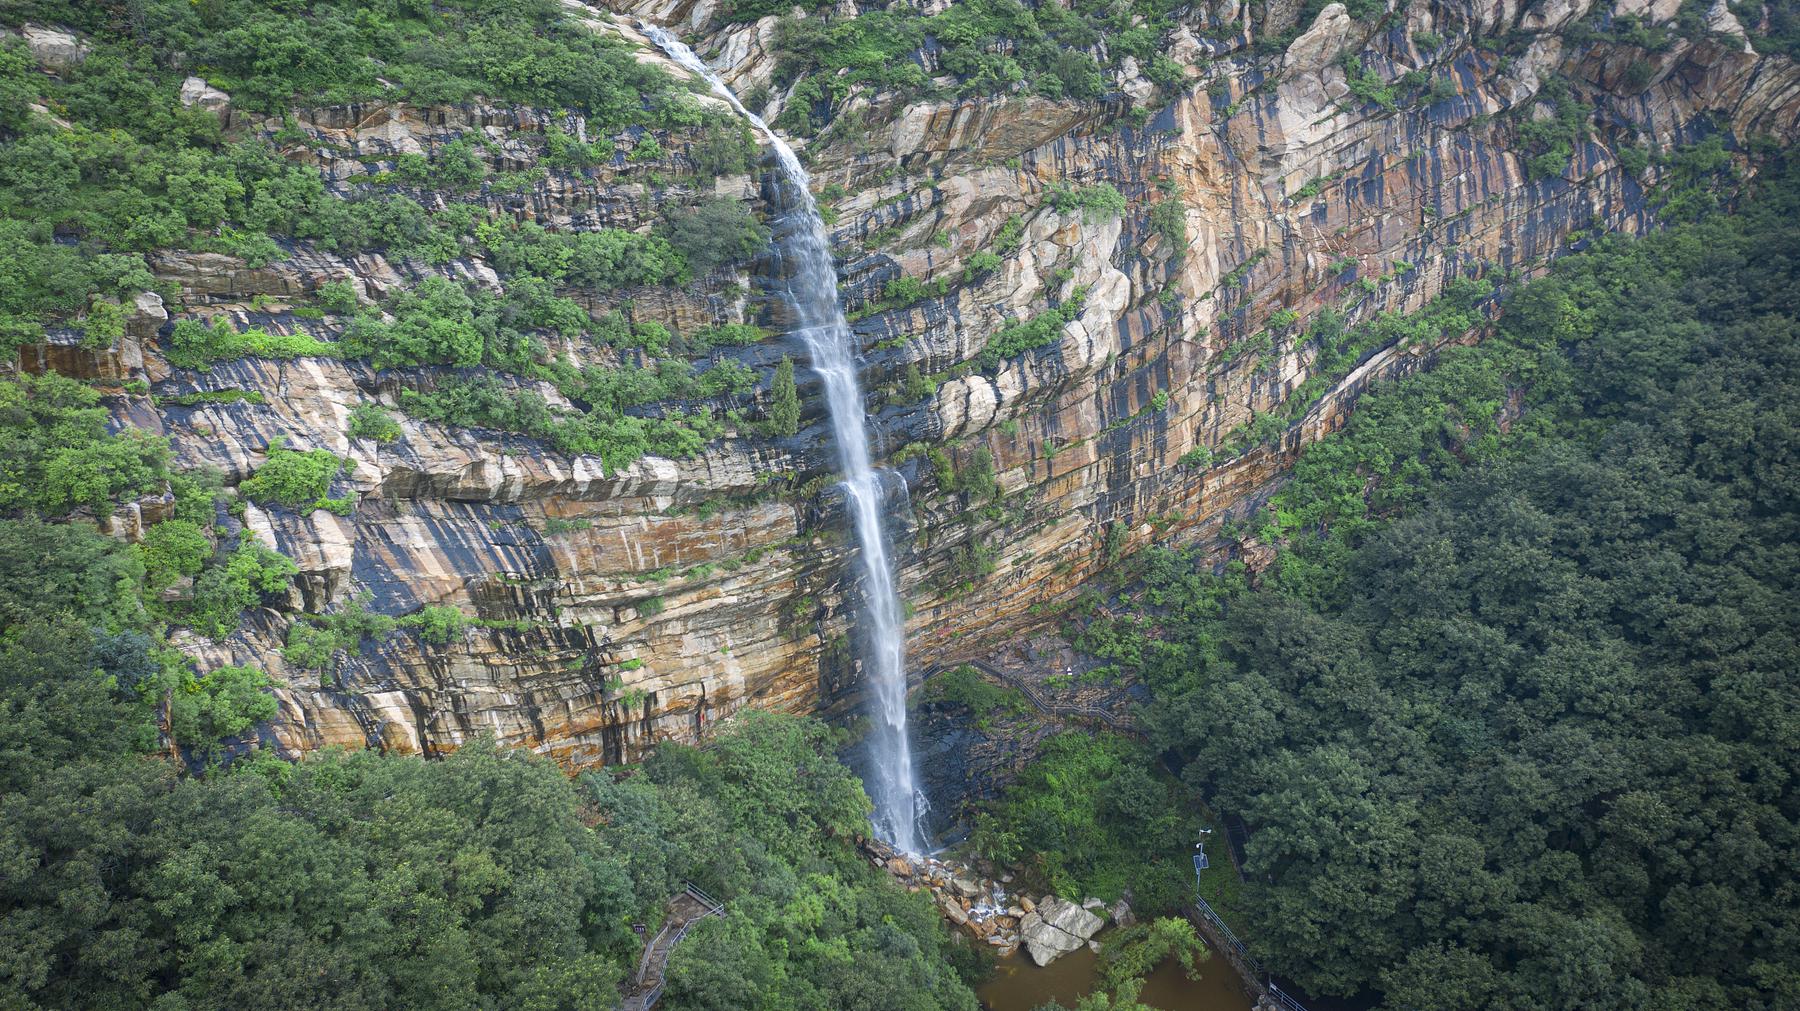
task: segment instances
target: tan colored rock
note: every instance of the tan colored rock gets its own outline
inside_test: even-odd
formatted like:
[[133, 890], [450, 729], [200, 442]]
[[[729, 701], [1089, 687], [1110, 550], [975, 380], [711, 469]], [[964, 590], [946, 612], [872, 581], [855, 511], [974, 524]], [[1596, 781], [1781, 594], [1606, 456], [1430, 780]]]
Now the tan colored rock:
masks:
[[1344, 4], [1334, 1], [1321, 9], [1311, 26], [1290, 44], [1284, 56], [1283, 66], [1286, 71], [1293, 74], [1315, 73], [1334, 62], [1348, 39], [1353, 23]]
[[1617, 15], [1643, 18], [1654, 24], [1666, 22], [1674, 18], [1680, 7], [1682, 0], [1616, 0], [1614, 10]]
[[[1459, 66], [1457, 101], [1391, 110], [1349, 100], [1339, 49], [1369, 47], [1370, 65], [1397, 76], [1422, 57], [1400, 31], [1366, 39], [1329, 4], [1288, 51], [1280, 79], [1247, 94], [1232, 41], [1177, 31], [1172, 54], [1198, 78], [1143, 130], [1125, 130], [1098, 105], [1013, 96], [911, 104], [862, 91], [863, 134], [815, 141], [807, 152], [817, 185], [845, 185], [837, 229], [848, 289], [884, 283], [891, 269], [950, 286], [946, 296], [860, 320], [873, 388], [909, 363], [937, 375], [975, 358], [999, 329], [1085, 287], [1085, 309], [1051, 345], [943, 384], [929, 402], [881, 409], [881, 444], [988, 449], [1013, 516], [972, 519], [925, 481], [910, 490], [919, 535], [899, 574], [910, 605], [909, 651], [918, 666], [965, 659], [1045, 625], [1050, 610], [1107, 565], [1097, 546], [1117, 521], [1133, 549], [1165, 540], [1220, 552], [1219, 525], [1266, 497], [1303, 446], [1340, 428], [1370, 385], [1427, 367], [1437, 347], [1380, 349], [1310, 406], [1287, 402], [1314, 374], [1314, 351], [1283, 338], [1262, 355], [1234, 355], [1281, 308], [1299, 313], [1298, 331], [1325, 306], [1351, 305], [1359, 317], [1416, 310], [1457, 274], [1490, 264], [1531, 274], [1562, 252], [1570, 223], [1629, 233], [1653, 222], [1618, 173], [1616, 152], [1582, 150], [1559, 185], [1532, 181], [1502, 124], [1554, 74], [1597, 108], [1595, 140], [1610, 144], [1607, 123], [1629, 120], [1655, 146], [1679, 144], [1705, 114], [1740, 134], [1795, 141], [1800, 74], [1790, 61], [1747, 54], [1737, 36], [1680, 42], [1655, 55], [1616, 45], [1566, 46], [1563, 30], [1540, 30], [1510, 67], [1466, 50], [1470, 28], [1490, 38], [1564, 22], [1585, 0], [1409, 5], [1404, 26], [1445, 36], [1426, 73]], [[798, 501], [771, 490], [835, 472], [830, 444], [817, 431], [780, 445], [747, 431], [717, 440], [690, 460], [646, 458], [617, 473], [526, 439], [402, 418], [403, 439], [385, 445], [346, 436], [350, 410], [429, 386], [430, 375], [325, 359], [219, 362], [205, 375], [171, 368], [157, 350], [169, 309], [139, 299], [118, 347], [92, 350], [67, 333], [19, 351], [18, 369], [66, 372], [111, 390], [143, 377], [167, 395], [237, 388], [267, 400], [160, 409], [141, 396], [111, 398], [117, 420], [168, 435], [181, 466], [217, 466], [233, 486], [253, 471], [272, 437], [354, 458], [359, 507], [351, 518], [258, 509], [252, 532], [305, 562], [295, 605], [331, 606], [366, 588], [388, 614], [436, 603], [504, 623], [442, 648], [401, 636], [322, 678], [279, 665], [286, 615], [268, 612], [224, 644], [195, 643], [205, 663], [267, 662], [283, 685], [268, 737], [287, 753], [344, 743], [442, 753], [486, 733], [575, 767], [635, 760], [662, 740], [699, 741], [744, 707], [844, 715], [861, 704], [861, 675], [829, 646], [848, 631], [851, 558], [826, 499]], [[606, 143], [582, 117], [487, 102], [426, 108], [392, 101], [294, 111], [305, 140], [284, 150], [341, 187], [404, 151], [431, 151], [465, 133], [482, 138], [496, 172], [529, 169], [550, 126]], [[159, 253], [151, 263], [187, 315], [331, 337], [335, 325], [257, 312], [250, 303], [304, 305], [323, 282], [349, 279], [366, 303], [440, 275], [491, 288], [494, 270], [476, 258], [439, 265], [300, 249], [266, 268], [208, 253]], [[656, 211], [632, 165], [548, 173], [530, 194], [468, 194], [493, 215], [535, 219], [548, 228], [651, 227]], [[769, 21], [721, 28], [714, 0], [619, 0], [613, 7], [688, 28], [703, 54], [751, 78], [767, 69]], [[755, 295], [724, 289], [569, 293], [596, 314], [620, 308], [683, 331], [745, 313]], [[1292, 409], [1298, 420], [1283, 439], [1201, 468], [1179, 462], [1258, 414]], [[1125, 218], [1091, 221], [1044, 205], [1049, 185], [1112, 182], [1133, 200]], [[938, 591], [953, 551], [974, 538], [990, 550], [997, 571], [954, 600]], [[1190, 245], [1178, 267], [1144, 225], [1147, 207], [1168, 198], [1183, 205]], [[963, 266], [1017, 215], [1021, 242], [998, 269], [965, 285]], [[1351, 300], [1354, 273], [1326, 269], [1347, 257], [1371, 281], [1406, 259], [1416, 267]], [[591, 366], [616, 364], [616, 352], [571, 340], [553, 350]], [[283, 122], [235, 111], [231, 129], [271, 136]], [[151, 520], [152, 502], [107, 521], [124, 537]], [[715, 181], [717, 193], [759, 193], [749, 176]], [[1651, 86], [1627, 95], [1636, 60], [1652, 63]], [[600, 10], [579, 8], [596, 29], [630, 38]], [[917, 877], [947, 888], [954, 877], [909, 860]], [[1205, 92], [1212, 76], [1225, 81], [1230, 110]], [[672, 160], [687, 143], [677, 130], [663, 139]], [[1021, 898], [1016, 921], [1042, 910]]]
[[84, 62], [89, 52], [88, 45], [71, 33], [60, 29], [38, 25], [24, 25], [20, 31], [30, 55], [40, 66], [59, 72], [68, 70]]

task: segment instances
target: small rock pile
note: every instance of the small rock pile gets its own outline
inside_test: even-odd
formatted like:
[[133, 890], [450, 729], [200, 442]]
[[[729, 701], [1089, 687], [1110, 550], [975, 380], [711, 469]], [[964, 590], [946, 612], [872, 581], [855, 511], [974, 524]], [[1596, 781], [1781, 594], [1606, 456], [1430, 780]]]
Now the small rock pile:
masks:
[[1011, 875], [1002, 874], [997, 882], [983, 877], [961, 862], [900, 853], [880, 840], [866, 840], [863, 846], [874, 864], [888, 871], [912, 892], [929, 891], [947, 919], [973, 937], [994, 947], [1002, 958], [1013, 954], [1022, 946], [1039, 967], [1086, 944], [1098, 949], [1098, 942], [1091, 940], [1109, 918], [1123, 926], [1133, 921], [1129, 905], [1122, 899], [1110, 908], [1094, 897], [1078, 904], [1049, 894], [1036, 901], [1027, 896], [1009, 897], [1004, 886], [1011, 882]]

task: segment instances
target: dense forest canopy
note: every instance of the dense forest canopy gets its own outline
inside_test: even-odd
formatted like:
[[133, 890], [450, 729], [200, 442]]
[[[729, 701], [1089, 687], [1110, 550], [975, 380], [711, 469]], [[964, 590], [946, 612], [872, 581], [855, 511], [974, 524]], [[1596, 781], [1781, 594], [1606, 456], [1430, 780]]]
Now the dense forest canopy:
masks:
[[1212, 805], [1249, 823], [1243, 902], [1252, 949], [1317, 994], [1377, 994], [1392, 1008], [1786, 1008], [1800, 1003], [1800, 642], [1800, 342], [1795, 341], [1800, 188], [1791, 172], [1766, 179], [1743, 211], [1638, 240], [1610, 239], [1510, 294], [1496, 333], [1478, 347], [1449, 349], [1435, 370], [1368, 396], [1344, 432], [1309, 449], [1268, 508], [1237, 531], [1278, 547], [1275, 564], [1254, 577], [1236, 562], [1217, 576], [1180, 552], [1153, 551], [1128, 565], [1134, 603], [1123, 612], [1087, 621], [1083, 642], [1138, 671], [1157, 693], [1144, 715], [1153, 736]]
[[[977, 825], [976, 845], [1055, 891], [1170, 910], [1189, 895], [1188, 842], [1221, 811], [1249, 825], [1243, 882], [1221, 899], [1261, 958], [1314, 992], [1409, 1008], [1790, 1008], [1800, 1006], [1800, 513], [1800, 346], [1795, 339], [1800, 180], [1770, 170], [1744, 207], [1641, 240], [1609, 239], [1502, 294], [1506, 314], [1482, 344], [1445, 350], [1431, 371], [1366, 395], [1346, 430], [1305, 450], [1286, 485], [1229, 536], [1275, 549], [1259, 571], [1157, 548], [1118, 562], [1119, 597], [1083, 599], [1078, 641], [1150, 687], [1145, 740], [1072, 732], [1054, 738]], [[278, 706], [265, 672], [242, 664], [201, 669], [177, 644], [231, 635], [255, 608], [289, 600], [297, 566], [244, 529], [245, 507], [355, 513], [344, 457], [275, 440], [231, 493], [220, 474], [180, 468], [165, 438], [118, 421], [122, 392], [52, 373], [0, 377], [0, 1006], [23, 1008], [586, 1008], [610, 1006], [669, 897], [690, 880], [728, 902], [670, 961], [666, 1008], [972, 1009], [981, 958], [856, 850], [869, 802], [820, 723], [747, 713], [702, 751], [667, 745], [641, 767], [571, 779], [551, 763], [477, 742], [439, 762], [358, 752], [281, 762], [251, 743]], [[0, 24], [57, 24], [82, 33], [83, 60], [48, 69], [15, 37], [0, 39], [0, 351], [55, 339], [98, 352], [121, 338], [136, 296], [167, 295], [174, 320], [158, 340], [168, 366], [190, 377], [243, 357], [333, 359], [434, 373], [393, 399], [413, 419], [521, 434], [620, 469], [645, 454], [691, 456], [726, 429], [793, 437], [802, 419], [792, 360], [745, 365], [730, 354], [770, 335], [750, 322], [672, 329], [588, 309], [577, 299], [713, 281], [763, 247], [768, 233], [745, 203], [709, 191], [755, 158], [745, 128], [547, 0], [0, 0]], [[821, 130], [858, 85], [938, 97], [1006, 92], [1095, 102], [1128, 58], [1163, 88], [1182, 80], [1158, 46], [1176, 22], [1172, 5], [979, 1], [928, 14], [903, 4], [781, 23], [773, 39], [786, 130]], [[457, 140], [332, 180], [287, 149], [305, 139], [294, 111], [368, 100], [519, 103], [583, 133], [546, 125], [531, 169], [508, 173], [478, 140]], [[264, 328], [188, 310], [150, 270], [157, 254], [226, 254], [256, 269], [303, 250], [338, 258], [376, 253], [433, 275], [376, 299], [341, 282], [320, 285]], [[491, 211], [484, 198], [603, 168], [639, 178], [665, 209], [635, 228], [552, 229]], [[291, 622], [282, 654], [290, 671], [325, 671], [334, 656], [395, 635], [441, 646], [472, 620], [447, 605], [376, 615], [357, 596]], [[1367, 350], [1472, 326], [1488, 283], [1463, 280], [1425, 311], [1344, 329], [1327, 313], [1307, 332], [1324, 347], [1294, 412]], [[1157, 920], [1123, 943], [1089, 1008], [1132, 1008], [1138, 972], [1198, 943]], [[1056, 341], [1082, 300], [1002, 328], [979, 358], [986, 367]], [[1004, 496], [991, 453], [956, 468], [933, 448], [943, 484], [995, 504]], [[257, 128], [231, 130], [180, 97], [189, 75], [222, 89]], [[349, 414], [349, 435], [383, 444], [405, 437], [399, 420], [371, 400]], [[94, 527], [150, 495], [162, 505], [130, 544]], [[1052, 205], [1125, 207], [1111, 183], [1050, 190]], [[1749, 4], [1768, 44], [1795, 47], [1786, 5]], [[1708, 190], [1653, 201], [1672, 219], [1710, 210]], [[445, 267], [463, 259], [492, 267], [495, 286], [467, 285]], [[1732, 161], [1717, 138], [1670, 160], [1694, 157], [1710, 172]], [[789, 8], [741, 0], [724, 13], [740, 21]], [[927, 79], [924, 48], [955, 84]]]

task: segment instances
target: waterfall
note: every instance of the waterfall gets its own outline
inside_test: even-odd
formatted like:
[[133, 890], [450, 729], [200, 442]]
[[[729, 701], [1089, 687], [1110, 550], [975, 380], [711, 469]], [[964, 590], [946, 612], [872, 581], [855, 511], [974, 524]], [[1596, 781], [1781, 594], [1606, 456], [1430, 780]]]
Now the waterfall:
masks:
[[875, 833], [904, 852], [920, 853], [919, 796], [907, 727], [903, 615], [883, 524], [880, 478], [872, 464], [852, 335], [838, 300], [836, 274], [825, 225], [810, 191], [808, 177], [793, 150], [758, 116], [744, 107], [713, 71], [684, 44], [657, 26], [639, 23], [644, 33], [673, 59], [708, 82], [715, 93], [743, 114], [768, 140], [778, 159], [788, 200], [786, 235], [778, 239], [778, 248], [787, 259], [786, 290], [797, 324], [793, 332], [807, 344], [812, 368], [822, 382], [843, 473], [847, 508], [859, 546], [865, 600], [858, 624], [866, 650], [862, 663], [873, 689], [874, 705], [871, 747]]

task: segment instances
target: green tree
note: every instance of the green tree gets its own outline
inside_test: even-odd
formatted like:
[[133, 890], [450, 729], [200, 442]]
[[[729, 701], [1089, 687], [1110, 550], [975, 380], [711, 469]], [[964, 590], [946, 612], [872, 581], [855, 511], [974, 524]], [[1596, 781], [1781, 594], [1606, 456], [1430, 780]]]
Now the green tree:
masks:
[[794, 377], [794, 363], [784, 355], [775, 372], [771, 393], [770, 405], [768, 410], [770, 425], [776, 435], [791, 436], [797, 433], [800, 420], [800, 403]]
[[100, 405], [100, 394], [81, 383], [53, 373], [0, 380], [0, 433], [5, 439], [0, 451], [0, 513], [31, 509], [46, 515], [60, 515], [80, 506], [109, 515], [116, 503], [149, 493], [167, 478], [168, 442], [130, 426], [115, 435], [108, 432], [106, 409]]

